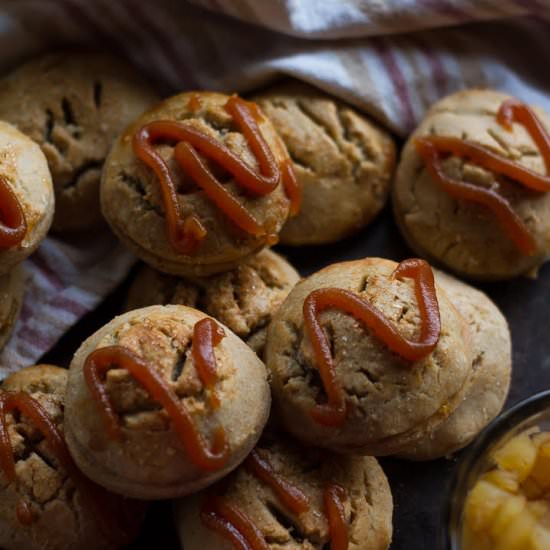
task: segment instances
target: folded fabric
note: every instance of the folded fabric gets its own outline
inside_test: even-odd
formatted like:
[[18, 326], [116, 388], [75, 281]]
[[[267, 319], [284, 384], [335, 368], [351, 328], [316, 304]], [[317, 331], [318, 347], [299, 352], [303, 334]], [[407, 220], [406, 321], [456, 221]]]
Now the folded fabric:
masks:
[[[261, 86], [279, 76], [288, 75], [303, 79], [361, 108], [401, 137], [408, 134], [432, 103], [445, 94], [468, 87], [494, 87], [550, 110], [550, 80], [546, 60], [550, 39], [549, 8], [540, 0], [329, 0], [321, 2], [310, 0], [194, 0], [192, 5], [186, 1], [99, 0], [19, 0], [0, 7], [0, 70], [6, 71], [25, 58], [49, 49], [78, 45], [99, 46], [129, 59], [166, 94], [197, 88], [244, 92]], [[11, 370], [35, 362], [73, 324], [94, 306], [124, 278], [133, 260], [109, 235], [81, 238], [72, 242], [49, 238], [26, 263], [29, 279], [23, 310], [12, 339], [0, 357], [0, 378]]]

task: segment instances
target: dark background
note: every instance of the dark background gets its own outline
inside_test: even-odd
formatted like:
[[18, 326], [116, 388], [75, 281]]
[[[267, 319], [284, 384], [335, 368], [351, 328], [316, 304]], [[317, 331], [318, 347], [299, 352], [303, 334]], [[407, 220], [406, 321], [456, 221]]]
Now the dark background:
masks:
[[[512, 386], [506, 407], [536, 392], [550, 388], [550, 264], [542, 269], [537, 280], [524, 278], [506, 282], [486, 284], [479, 286], [490, 295], [507, 317], [512, 331], [514, 352], [514, 366]], [[442, 459], [425, 463], [416, 463], [382, 458], [381, 463], [390, 481], [394, 498], [394, 537], [391, 550], [434, 550], [439, 547], [440, 532], [443, 527], [442, 511], [448, 495], [448, 482], [457, 462], [460, 458], [460, 454], [452, 459]], [[390, 213], [386, 211], [370, 226], [354, 237], [334, 245], [321, 247], [277, 248], [304, 276], [331, 263], [368, 256], [381, 256], [399, 261], [412, 255], [404, 243], [392, 221]], [[42, 361], [67, 366], [74, 352], [83, 340], [121, 311], [131, 276], [96, 310], [83, 319], [62, 338], [56, 347], [44, 356]], [[172, 522], [170, 503], [156, 503], [151, 509], [139, 541], [131, 548], [142, 550], [154, 548], [165, 550], [177, 550], [179, 545]]]

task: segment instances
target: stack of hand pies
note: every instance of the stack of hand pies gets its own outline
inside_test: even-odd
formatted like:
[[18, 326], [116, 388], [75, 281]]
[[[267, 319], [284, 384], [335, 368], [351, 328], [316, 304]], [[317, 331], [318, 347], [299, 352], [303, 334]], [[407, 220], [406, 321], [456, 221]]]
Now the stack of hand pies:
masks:
[[[49, 162], [59, 203], [67, 206], [54, 218], [58, 228], [82, 229], [96, 219], [98, 177], [101, 212], [119, 239], [143, 261], [128, 295], [126, 311], [81, 343], [68, 372], [52, 366], [29, 367], [5, 380], [0, 393], [0, 548], [118, 548], [138, 532], [144, 501], [175, 498], [175, 521], [184, 550], [223, 549], [384, 550], [392, 536], [392, 499], [388, 483], [375, 457], [392, 455], [416, 461], [448, 456], [466, 445], [502, 410], [511, 376], [511, 340], [506, 320], [486, 295], [417, 257], [399, 262], [372, 257], [330, 265], [303, 280], [288, 262], [268, 248], [278, 242], [293, 246], [333, 243], [365, 227], [381, 209], [390, 193], [396, 148], [390, 136], [358, 111], [302, 83], [283, 82], [248, 99], [200, 90], [172, 96], [140, 115], [151, 94], [128, 77], [124, 86], [96, 59], [84, 83], [65, 58], [50, 57], [16, 71], [0, 94], [0, 117], [15, 116], [10, 101], [36, 79], [47, 84], [57, 70], [70, 81], [50, 89], [36, 105], [36, 116], [11, 120], [40, 144]], [[436, 104], [405, 146], [392, 190], [395, 218], [410, 246], [420, 255], [456, 273], [479, 279], [502, 279], [534, 271], [550, 254], [550, 178], [544, 174], [550, 163], [550, 120], [542, 113], [497, 92], [472, 90], [454, 95]], [[1, 136], [29, 157], [25, 163], [2, 164], [0, 245], [15, 237], [22, 220], [27, 222], [19, 244], [2, 249], [3, 284], [12, 288], [19, 279], [12, 269], [37, 243], [51, 222], [53, 199], [47, 164], [38, 147], [12, 127], [4, 124]], [[108, 121], [89, 114], [96, 108]]]

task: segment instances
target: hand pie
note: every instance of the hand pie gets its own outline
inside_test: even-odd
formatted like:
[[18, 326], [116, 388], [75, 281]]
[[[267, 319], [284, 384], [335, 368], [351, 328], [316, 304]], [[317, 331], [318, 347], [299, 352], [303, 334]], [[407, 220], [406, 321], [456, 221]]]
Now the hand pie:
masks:
[[67, 370], [49, 365], [38, 365], [20, 370], [6, 379], [0, 389], [0, 467], [0, 547], [5, 550], [75, 550], [113, 550], [124, 547], [136, 537], [144, 513], [144, 504], [127, 500], [106, 491], [93, 483], [78, 470], [68, 451], [63, 435], [64, 406]]
[[80, 468], [94, 481], [120, 494], [145, 499], [163, 499], [181, 496], [205, 487], [224, 476], [243, 460], [258, 440], [270, 412], [270, 395], [265, 366], [251, 349], [228, 329], [199, 311], [184, 306], [171, 305], [150, 307], [132, 311], [114, 319], [85, 341], [75, 355], [71, 364], [68, 381], [65, 429], [70, 450]]
[[159, 99], [147, 82], [132, 67], [121, 61], [105, 54], [80, 51], [66, 51], [41, 56], [22, 65], [0, 82], [0, 118], [13, 124], [38, 144], [46, 156], [52, 176], [55, 191], [56, 207], [53, 229], [57, 231], [80, 231], [98, 226], [102, 221], [99, 205], [99, 183], [104, 160], [114, 139], [128, 123]]
[[386, 477], [375, 458], [337, 455], [317, 449], [304, 449], [292, 441], [265, 436], [244, 463], [224, 481], [203, 492], [181, 500], [175, 505], [175, 517], [182, 547], [188, 550], [214, 549], [219, 550], [232, 550], [239, 546], [231, 544], [238, 538], [244, 539], [250, 548], [267, 550], [284, 548], [290, 550], [323, 550], [329, 547], [333, 550], [387, 550], [392, 536], [392, 497]]
[[281, 243], [288, 245], [313, 245], [331, 243], [342, 239], [358, 231], [371, 222], [386, 203], [395, 165], [395, 145], [392, 137], [366, 116], [347, 104], [305, 83], [294, 81], [284, 81], [253, 97], [274, 126], [284, 142], [292, 159], [295, 174], [302, 191], [302, 200], [300, 212], [288, 220], [281, 232]]
[[472, 352], [469, 333], [465, 322], [441, 288], [434, 284], [432, 270], [424, 260], [406, 260], [398, 264], [378, 257], [329, 265], [297, 284], [280, 307], [269, 327], [265, 355], [270, 374], [276, 412], [289, 432], [304, 442], [339, 452], [375, 455], [386, 455], [411, 449], [443, 422], [462, 401], [472, 369]]
[[410, 246], [419, 254], [440, 264], [449, 270], [474, 279], [505, 279], [536, 270], [550, 254], [550, 177], [547, 173], [550, 162], [549, 136], [550, 119], [546, 113], [499, 92], [473, 89], [456, 93], [435, 104], [409, 139], [402, 152], [393, 189], [393, 206], [396, 220]]
[[51, 177], [46, 159], [38, 145], [11, 125], [0, 121], [0, 275], [7, 273], [31, 254], [45, 237], [50, 227], [54, 213], [54, 195]]
[[194, 92], [176, 95], [164, 101], [133, 122], [116, 141], [106, 162], [101, 184], [101, 202], [104, 215], [119, 238], [145, 262], [163, 272], [185, 276], [206, 276], [229, 270], [266, 246], [275, 242], [296, 198], [297, 187], [285, 147], [272, 125], [255, 104], [245, 101], [238, 97], [211, 92]]

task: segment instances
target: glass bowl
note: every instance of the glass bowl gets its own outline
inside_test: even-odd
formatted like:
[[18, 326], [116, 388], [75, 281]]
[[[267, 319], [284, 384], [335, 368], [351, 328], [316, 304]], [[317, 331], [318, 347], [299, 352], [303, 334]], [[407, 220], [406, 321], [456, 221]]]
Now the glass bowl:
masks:
[[480, 476], [492, 466], [490, 457], [493, 451], [510, 439], [527, 429], [537, 426], [544, 430], [550, 431], [550, 390], [534, 395], [520, 402], [496, 418], [474, 441], [462, 457], [453, 475], [451, 482], [449, 496], [444, 512], [441, 548], [445, 550], [462, 550], [463, 516], [464, 506], [467, 495]]

